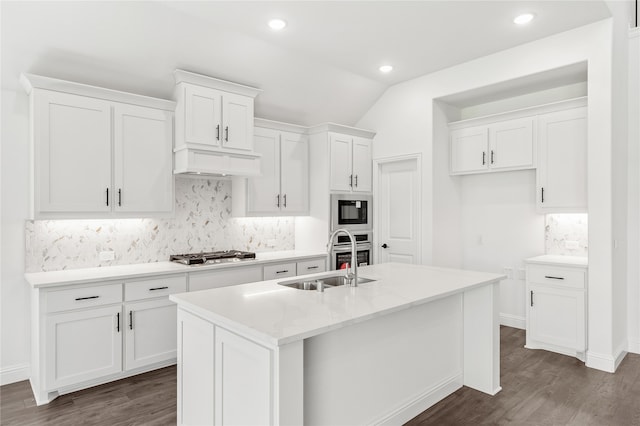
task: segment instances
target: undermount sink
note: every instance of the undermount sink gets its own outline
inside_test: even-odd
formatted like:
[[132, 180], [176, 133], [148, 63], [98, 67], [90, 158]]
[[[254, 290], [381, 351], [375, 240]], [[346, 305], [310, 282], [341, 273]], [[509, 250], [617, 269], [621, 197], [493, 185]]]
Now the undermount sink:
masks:
[[[317, 290], [319, 281], [324, 282], [324, 287], [325, 289], [333, 287], [345, 285], [347, 280], [343, 275], [338, 276], [320, 277], [320, 278], [297, 281], [279, 282], [279, 285], [301, 290]], [[357, 283], [359, 284], [371, 282], [375, 280], [362, 277], [358, 277]]]

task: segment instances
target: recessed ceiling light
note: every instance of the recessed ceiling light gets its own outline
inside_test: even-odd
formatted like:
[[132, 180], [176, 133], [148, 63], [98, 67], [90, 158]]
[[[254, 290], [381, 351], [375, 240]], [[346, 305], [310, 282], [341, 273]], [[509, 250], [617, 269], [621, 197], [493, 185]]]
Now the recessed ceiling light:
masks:
[[268, 24], [271, 29], [276, 31], [281, 30], [286, 27], [287, 23], [284, 20], [276, 18], [269, 21]]
[[393, 70], [393, 67], [390, 65], [384, 65], [379, 67], [379, 70], [384, 73], [388, 73]]
[[514, 23], [519, 25], [523, 25], [528, 23], [534, 19], [534, 15], [530, 13], [527, 13], [516, 16], [513, 21]]

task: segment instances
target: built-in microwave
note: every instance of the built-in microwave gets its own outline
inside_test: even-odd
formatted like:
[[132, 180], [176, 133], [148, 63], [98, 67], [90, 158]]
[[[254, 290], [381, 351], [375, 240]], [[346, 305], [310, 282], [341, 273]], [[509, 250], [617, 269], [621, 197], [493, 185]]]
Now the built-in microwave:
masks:
[[373, 226], [372, 221], [372, 197], [368, 195], [338, 194], [331, 194], [331, 225], [332, 231], [338, 229], [343, 228], [352, 231], [371, 230]]

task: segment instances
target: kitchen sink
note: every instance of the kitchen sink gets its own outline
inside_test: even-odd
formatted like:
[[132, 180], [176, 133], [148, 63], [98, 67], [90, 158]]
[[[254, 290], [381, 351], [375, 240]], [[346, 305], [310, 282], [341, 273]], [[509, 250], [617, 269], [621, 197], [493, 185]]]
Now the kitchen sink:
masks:
[[[324, 282], [324, 287], [325, 289], [333, 287], [345, 285], [346, 281], [344, 275], [337, 276], [321, 277], [314, 279], [300, 280], [296, 281], [280, 282], [277, 284], [284, 286], [301, 290], [317, 290], [319, 281]], [[362, 277], [358, 277], [358, 284], [371, 282], [376, 280]]]

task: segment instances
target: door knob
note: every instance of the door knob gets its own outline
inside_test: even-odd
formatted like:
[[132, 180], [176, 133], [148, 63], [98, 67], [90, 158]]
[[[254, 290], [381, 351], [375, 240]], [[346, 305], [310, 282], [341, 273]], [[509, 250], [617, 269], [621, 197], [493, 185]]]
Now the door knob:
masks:
[[381, 247], [385, 249], [389, 247], [388, 246], [385, 242]]

